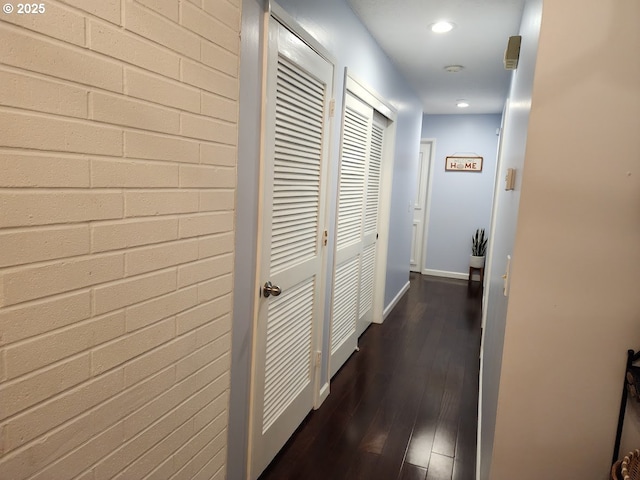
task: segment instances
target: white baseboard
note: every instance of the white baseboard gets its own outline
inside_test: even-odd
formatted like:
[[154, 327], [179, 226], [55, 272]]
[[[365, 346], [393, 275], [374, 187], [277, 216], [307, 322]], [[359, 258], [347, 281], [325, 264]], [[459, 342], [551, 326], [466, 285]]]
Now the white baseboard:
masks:
[[423, 275], [428, 275], [432, 276], [450, 278], [455, 279], [468, 280], [469, 278], [468, 273], [453, 272], [437, 270], [428, 269], [424, 269], [422, 272]]
[[386, 319], [393, 309], [409, 289], [410, 287], [410, 283], [408, 280], [407, 282], [394, 298], [387, 307], [383, 310], [383, 320]]
[[314, 409], [318, 409], [323, 403], [329, 395], [330, 391], [330, 384], [331, 383], [327, 382], [320, 388], [320, 391], [318, 397], [318, 401], [317, 405], [314, 406]]

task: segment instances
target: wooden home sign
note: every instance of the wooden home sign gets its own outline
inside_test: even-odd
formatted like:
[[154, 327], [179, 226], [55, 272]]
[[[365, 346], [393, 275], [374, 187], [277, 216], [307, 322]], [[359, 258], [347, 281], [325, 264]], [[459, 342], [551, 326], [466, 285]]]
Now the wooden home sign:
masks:
[[457, 171], [480, 172], [482, 171], [483, 157], [477, 156], [447, 156], [446, 158], [445, 171]]

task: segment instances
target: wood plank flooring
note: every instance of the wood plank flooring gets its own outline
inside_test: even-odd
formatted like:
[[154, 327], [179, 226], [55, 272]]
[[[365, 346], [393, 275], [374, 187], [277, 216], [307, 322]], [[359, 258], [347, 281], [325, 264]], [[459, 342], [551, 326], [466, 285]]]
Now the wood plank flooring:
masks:
[[259, 479], [266, 480], [309, 479], [314, 480], [364, 479], [372, 480], [472, 480], [475, 474], [479, 355], [482, 291], [479, 283], [436, 278], [412, 274], [410, 289], [382, 325], [371, 325], [359, 340], [360, 348], [333, 378], [330, 395], [319, 410], [310, 413], [289, 441]]

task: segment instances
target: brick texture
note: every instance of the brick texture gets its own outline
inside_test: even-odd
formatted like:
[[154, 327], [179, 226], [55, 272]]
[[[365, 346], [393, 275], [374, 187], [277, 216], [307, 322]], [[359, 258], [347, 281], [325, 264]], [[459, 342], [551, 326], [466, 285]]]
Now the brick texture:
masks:
[[236, 0], [50, 0], [43, 15], [4, 15], [0, 24], [0, 237], [0, 479], [81, 480], [152, 478], [223, 479], [225, 470], [229, 394], [237, 145], [240, 2]]

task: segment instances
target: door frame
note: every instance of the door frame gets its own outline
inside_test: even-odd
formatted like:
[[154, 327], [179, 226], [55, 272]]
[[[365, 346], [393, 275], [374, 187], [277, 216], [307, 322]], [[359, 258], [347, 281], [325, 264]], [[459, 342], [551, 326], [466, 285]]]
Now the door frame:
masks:
[[[333, 73], [330, 86], [331, 92], [330, 102], [334, 103], [335, 93], [335, 73], [336, 59], [291, 16], [273, 0], [265, 0], [265, 5], [261, 43], [262, 51], [261, 86], [260, 134], [258, 178], [258, 189], [256, 255], [256, 266], [254, 274], [254, 293], [260, 298], [262, 283], [260, 264], [264, 253], [262, 249], [264, 206], [263, 202], [265, 175], [266, 134], [268, 109], [266, 100], [268, 91], [270, 21], [274, 19], [313, 50], [317, 54], [333, 66]], [[256, 385], [256, 353], [258, 346], [258, 327], [260, 304], [257, 300], [252, 307], [252, 339], [250, 361], [250, 382], [248, 392], [248, 425], [246, 466], [247, 478], [251, 478], [254, 474], [252, 464], [255, 408], [261, 408], [255, 404], [254, 396]], [[328, 147], [321, 188], [325, 191], [325, 195], [330, 192], [332, 169], [331, 146], [334, 115], [332, 115], [325, 131], [328, 138]], [[312, 339], [312, 352], [323, 352], [323, 327], [325, 316], [325, 301], [319, 301], [320, 314], [319, 324]], [[322, 362], [321, 356], [314, 361], [313, 370], [313, 387], [314, 403], [313, 408], [317, 408], [321, 402], [320, 369]], [[325, 246], [320, 254], [322, 256], [319, 280], [323, 297], [327, 297], [327, 288], [328, 252]], [[328, 229], [330, 208], [325, 196], [325, 225], [319, 225], [319, 231]]]
[[420, 142], [421, 148], [423, 143], [431, 143], [431, 148], [429, 162], [429, 167], [427, 183], [426, 187], [427, 191], [425, 198], [422, 239], [423, 238], [421, 249], [421, 265], [419, 266], [419, 270], [422, 275], [428, 274], [428, 270], [426, 267], [429, 235], [428, 234], [431, 212], [431, 198], [433, 187], [433, 182], [435, 167], [435, 162], [436, 138], [421, 138]]
[[[374, 278], [376, 279], [373, 295], [373, 323], [383, 324], [384, 298], [388, 249], [388, 235], [390, 219], [391, 195], [396, 134], [398, 112], [396, 108], [382, 96], [363, 82], [345, 66], [344, 75], [344, 85], [342, 102], [341, 131], [344, 122], [346, 95], [350, 93], [358, 98], [385, 117], [389, 121], [385, 134], [385, 142], [383, 148], [378, 219], [379, 239], [378, 237]], [[331, 304], [333, 304], [334, 282], [336, 268], [337, 232], [337, 227], [333, 233], [333, 257], [331, 291]], [[337, 224], [339, 202], [337, 202], [333, 214]], [[330, 371], [330, 348], [329, 346], [328, 359], [328, 371]], [[340, 176], [340, 167], [338, 162], [338, 177]], [[330, 326], [334, 320], [330, 317]], [[340, 145], [340, 159], [342, 153]]]
[[[398, 112], [396, 108], [382, 96], [363, 82], [345, 66], [344, 73], [344, 84], [342, 100], [341, 124], [340, 133], [344, 127], [345, 107], [347, 94], [350, 93], [384, 116], [388, 122], [385, 134], [386, 139], [383, 147], [378, 218], [378, 231], [384, 233], [378, 237], [374, 277], [375, 281], [373, 296], [373, 323], [381, 324], [384, 320], [384, 298], [388, 250], [388, 234], [390, 221], [391, 193], [393, 181], [393, 169]], [[337, 222], [339, 210], [339, 201], [336, 201], [334, 216], [336, 227], [332, 233], [333, 253], [330, 299], [330, 305], [333, 305], [335, 275], [337, 264]], [[327, 364], [328, 384], [323, 388], [321, 402], [328, 396], [329, 392], [331, 365], [331, 329], [329, 331], [327, 354]], [[340, 174], [340, 163], [336, 162], [338, 185]], [[333, 313], [330, 308], [329, 325], [333, 325]], [[340, 145], [338, 158], [342, 158], [342, 145]], [[339, 196], [339, 186], [336, 194]]]

